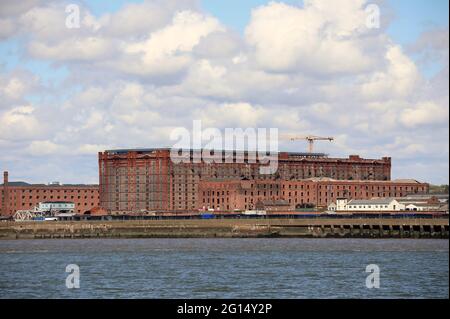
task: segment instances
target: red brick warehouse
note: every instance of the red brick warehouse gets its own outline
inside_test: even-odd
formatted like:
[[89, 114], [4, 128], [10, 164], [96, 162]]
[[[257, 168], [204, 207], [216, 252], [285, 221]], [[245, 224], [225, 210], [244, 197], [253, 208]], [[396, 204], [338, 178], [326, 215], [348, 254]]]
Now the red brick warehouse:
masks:
[[4, 183], [0, 185], [1, 193], [0, 199], [1, 215], [6, 216], [11, 216], [18, 210], [31, 210], [41, 202], [49, 201], [53, 202], [66, 201], [75, 203], [75, 213], [82, 214], [89, 212], [95, 207], [99, 207], [99, 198], [98, 185], [66, 185], [52, 184], [48, 185], [42, 184], [30, 184], [23, 182], [10, 182], [8, 179], [8, 172], [4, 172]]
[[[99, 153], [100, 205], [109, 212], [116, 213], [147, 211], [195, 211], [204, 207], [204, 193], [209, 186], [211, 191], [219, 186], [222, 192], [239, 184], [243, 181], [270, 181], [279, 188], [289, 183], [300, 182], [316, 177], [325, 177], [331, 180], [344, 181], [348, 184], [360, 185], [365, 183], [370, 186], [369, 181], [380, 181], [379, 185], [394, 187], [395, 182], [390, 182], [391, 176], [391, 158], [385, 157], [378, 159], [364, 159], [352, 154], [349, 158], [329, 158], [323, 154], [293, 153], [282, 152], [278, 154], [278, 171], [271, 175], [260, 174], [259, 170], [262, 164], [248, 161], [248, 156], [244, 152], [244, 163], [237, 162], [236, 157], [242, 155], [235, 152], [232, 163], [225, 163], [225, 152], [222, 151], [223, 163], [196, 163], [192, 160], [188, 163], [173, 163], [170, 158], [170, 149], [131, 149], [129, 150], [112, 150]], [[318, 206], [332, 198], [326, 194], [320, 195], [321, 199], [313, 199], [303, 193], [303, 198], [297, 193], [298, 199], [290, 198], [294, 202], [311, 202]], [[360, 193], [355, 196], [366, 198], [366, 193]], [[426, 191], [425, 185], [416, 191]], [[219, 183], [229, 180], [231, 184]], [[191, 160], [195, 154], [191, 150]], [[397, 189], [396, 194], [402, 193]], [[219, 184], [213, 186], [214, 181]], [[289, 199], [285, 192], [285, 199]]]

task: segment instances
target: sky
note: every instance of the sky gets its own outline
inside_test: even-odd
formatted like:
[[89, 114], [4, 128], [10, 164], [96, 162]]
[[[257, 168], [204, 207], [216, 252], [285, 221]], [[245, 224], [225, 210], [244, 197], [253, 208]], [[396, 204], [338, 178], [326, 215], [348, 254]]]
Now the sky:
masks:
[[[106, 149], [171, 146], [170, 134], [177, 127], [192, 128], [192, 120], [201, 120], [205, 127], [230, 128], [277, 127], [281, 134], [335, 136], [335, 142], [316, 143], [316, 150], [336, 157], [357, 154], [367, 158], [393, 157], [393, 178], [412, 178], [437, 184], [447, 184], [449, 176], [448, 67], [448, 1], [440, 0], [314, 0], [294, 1], [232, 0], [66, 1], [26, 0], [0, 3], [0, 170], [8, 170], [12, 179], [33, 182], [98, 183], [97, 153]], [[68, 28], [66, 7], [75, 3], [80, 10], [80, 27]], [[376, 4], [380, 11], [380, 25], [376, 28], [367, 27], [368, 5]], [[281, 141], [280, 149], [291, 151], [306, 151], [306, 142]]]

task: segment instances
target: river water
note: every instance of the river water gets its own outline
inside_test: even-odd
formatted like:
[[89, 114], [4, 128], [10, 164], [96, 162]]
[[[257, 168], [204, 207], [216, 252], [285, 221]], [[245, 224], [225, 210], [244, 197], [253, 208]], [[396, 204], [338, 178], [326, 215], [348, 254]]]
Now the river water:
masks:
[[[81, 240], [0, 240], [0, 298], [449, 298], [449, 240], [379, 239], [138, 239], [91, 239]], [[79, 288], [70, 289], [66, 287], [66, 276], [77, 274], [66, 272], [66, 266], [73, 263], [79, 267]], [[367, 289], [366, 278], [372, 274], [365, 271], [368, 265], [376, 265], [379, 269], [379, 288]]]

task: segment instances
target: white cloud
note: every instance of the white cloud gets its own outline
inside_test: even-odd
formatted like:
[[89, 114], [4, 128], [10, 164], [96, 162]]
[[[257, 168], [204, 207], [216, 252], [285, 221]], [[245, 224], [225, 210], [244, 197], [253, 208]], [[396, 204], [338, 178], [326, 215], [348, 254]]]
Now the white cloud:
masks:
[[43, 141], [35, 141], [31, 142], [31, 143], [27, 149], [27, 151], [30, 155], [39, 156], [45, 156], [54, 154], [58, 153], [62, 153], [63, 147], [56, 144], [50, 141], [46, 140]]
[[20, 141], [26, 139], [32, 139], [37, 138], [44, 133], [44, 125], [38, 121], [34, 113], [35, 109], [30, 105], [16, 107], [1, 114], [0, 112], [0, 140]]
[[362, 94], [368, 98], [387, 98], [393, 96], [402, 98], [408, 96], [416, 87], [420, 79], [419, 73], [413, 61], [404, 54], [399, 46], [391, 46], [387, 51], [385, 56], [387, 64], [387, 70], [383, 71], [376, 70], [371, 78], [362, 85]]
[[28, 32], [32, 32], [33, 38], [39, 41], [44, 41], [53, 42], [62, 40], [70, 35], [70, 31], [65, 24], [66, 19], [65, 6], [61, 4], [56, 5], [51, 5], [34, 7], [20, 16], [18, 20], [23, 31]]
[[239, 128], [257, 127], [260, 120], [265, 116], [267, 111], [259, 106], [253, 106], [248, 103], [225, 103], [227, 104], [214, 105], [198, 110], [194, 113], [194, 117], [202, 120], [204, 126], [213, 127], [226, 128], [241, 127]]
[[194, 6], [194, 1], [158, 0], [144, 1], [141, 3], [133, 3], [127, 4], [117, 12], [112, 14], [106, 14], [100, 18], [105, 33], [109, 36], [117, 37], [122, 39], [127, 38], [136, 38], [146, 36], [150, 33], [170, 23], [174, 12], [179, 11], [186, 10]]
[[84, 145], [80, 145], [74, 152], [74, 154], [79, 155], [84, 155], [88, 154], [92, 155], [96, 155], [99, 153], [97, 152], [102, 152], [107, 149], [108, 149], [108, 146], [106, 145], [90, 144], [82, 144]]
[[45, 2], [41, 0], [24, 0], [20, 1], [1, 1], [0, 4], [0, 16], [15, 16], [27, 11], [40, 4], [44, 3]]
[[38, 77], [34, 75], [30, 72], [24, 71], [11, 71], [2, 74], [0, 71], [0, 109], [9, 109], [20, 104], [24, 103], [24, 95], [31, 93], [39, 87]]
[[363, 5], [366, 1], [334, 1], [312, 0], [305, 2], [304, 8], [290, 6], [282, 3], [272, 2], [268, 5], [253, 10], [251, 20], [246, 30], [246, 38], [249, 44], [254, 47], [256, 60], [267, 70], [281, 72], [292, 72], [296, 70], [303, 70], [308, 72], [322, 74], [345, 73], [356, 73], [366, 71], [373, 63], [371, 56], [361, 48], [363, 43], [358, 37], [369, 31], [365, 27], [366, 14]]
[[6, 98], [17, 99], [21, 97], [25, 90], [25, 86], [24, 84], [20, 79], [16, 78], [11, 78], [7, 84], [2, 88], [3, 94], [4, 94]]
[[[21, 58], [26, 62], [29, 58], [45, 60], [52, 66], [63, 67], [68, 70], [68, 77], [57, 85], [46, 84], [35, 75], [18, 67], [14, 69], [0, 69], [0, 147], [10, 150], [0, 156], [0, 161], [13, 169], [19, 169], [19, 159], [38, 168], [31, 173], [41, 176], [77, 171], [83, 166], [83, 173], [70, 175], [74, 182], [83, 182], [89, 172], [96, 178], [96, 152], [108, 148], [170, 146], [169, 136], [173, 127], [191, 127], [193, 119], [202, 119], [204, 127], [210, 126], [222, 128], [277, 127], [283, 133], [299, 135], [311, 134], [337, 137], [334, 143], [318, 143], [317, 149], [333, 156], [346, 156], [350, 153], [358, 153], [366, 157], [392, 156], [400, 161], [394, 167], [394, 176], [404, 172], [406, 167], [422, 167], [422, 177], [429, 168], [431, 179], [440, 180], [448, 176], [448, 166], [445, 173], [437, 172], [437, 164], [448, 160], [448, 76], [448, 42], [442, 43], [444, 31], [425, 33], [414, 47], [406, 49], [397, 44], [384, 33], [384, 29], [368, 30], [365, 25], [367, 0], [336, 1], [320, 0], [306, 0], [303, 7], [274, 2], [255, 8], [244, 36], [228, 30], [218, 19], [202, 12], [195, 1], [156, 0], [125, 5], [116, 12], [97, 17], [82, 5], [82, 29], [57, 28], [66, 19], [62, 2], [26, 1], [12, 5], [0, 4], [0, 37], [17, 36]], [[430, 80], [423, 76], [417, 63], [409, 56], [411, 52], [424, 55], [427, 61], [439, 61], [443, 66], [441, 71]], [[284, 141], [281, 147], [297, 151], [306, 148], [304, 144]]]
[[403, 124], [407, 127], [413, 128], [422, 125], [431, 125], [448, 124], [449, 111], [448, 106], [441, 106], [429, 101], [419, 103], [413, 108], [408, 108], [404, 110], [402, 114], [400, 119]]
[[56, 45], [50, 45], [40, 42], [31, 42], [29, 45], [28, 50], [31, 55], [36, 58], [45, 59], [56, 61], [62, 60], [83, 61], [90, 61], [103, 59], [114, 53], [115, 49], [112, 42], [102, 38], [94, 37], [85, 37], [87, 38], [73, 39], [69, 39], [61, 42]]
[[29, 155], [38, 157], [59, 156], [69, 156], [92, 155], [97, 155], [99, 151], [103, 151], [109, 147], [107, 145], [87, 144], [82, 144], [75, 148], [63, 144], [59, 144], [49, 140], [38, 140], [36, 141], [32, 141], [29, 145], [25, 150], [25, 153]]
[[9, 37], [10, 36], [15, 33], [16, 29], [16, 27], [14, 23], [11, 19], [4, 19], [0, 18], [0, 39]]
[[169, 74], [178, 72], [187, 67], [192, 60], [190, 54], [192, 50], [200, 41], [204, 37], [211, 33], [222, 29], [218, 20], [192, 11], [183, 11], [175, 14], [171, 24], [161, 29], [151, 33], [148, 40], [124, 44], [123, 51], [125, 55], [124, 60], [118, 67], [123, 72], [142, 75]]

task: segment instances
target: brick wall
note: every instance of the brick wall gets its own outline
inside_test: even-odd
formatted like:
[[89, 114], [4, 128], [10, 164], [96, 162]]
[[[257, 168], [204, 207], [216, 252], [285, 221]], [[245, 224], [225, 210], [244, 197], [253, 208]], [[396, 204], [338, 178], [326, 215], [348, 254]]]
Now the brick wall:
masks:
[[[253, 181], [258, 180], [292, 180], [296, 181], [316, 177], [324, 177], [342, 180], [389, 181], [391, 177], [391, 159], [387, 157], [380, 159], [363, 159], [355, 155], [342, 159], [319, 156], [310, 157], [306, 154], [288, 153], [284, 152], [279, 154], [278, 171], [272, 175], [261, 175], [259, 171], [262, 164], [250, 162], [244, 154], [245, 163], [236, 163], [236, 158], [232, 159], [231, 163], [207, 163], [203, 162], [175, 163], [170, 159], [170, 149], [150, 149], [146, 150], [129, 150], [107, 151], [99, 153], [100, 205], [110, 212], [165, 211], [192, 211], [197, 210], [204, 200], [200, 198], [200, 184], [207, 180], [214, 180], [218, 181], [228, 179]], [[315, 201], [315, 195], [311, 195], [305, 199]], [[228, 200], [233, 201], [246, 200], [239, 197]]]
[[31, 185], [27, 186], [9, 186], [6, 194], [4, 188], [2, 186], [0, 200], [1, 204], [0, 207], [4, 207], [3, 203], [7, 196], [8, 206], [7, 210], [2, 211], [2, 215], [7, 216], [13, 215], [18, 210], [27, 210], [32, 209], [40, 203], [38, 202], [51, 201], [65, 201], [74, 202], [76, 212], [82, 214], [100, 205], [98, 186], [61, 186]]

